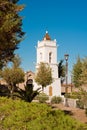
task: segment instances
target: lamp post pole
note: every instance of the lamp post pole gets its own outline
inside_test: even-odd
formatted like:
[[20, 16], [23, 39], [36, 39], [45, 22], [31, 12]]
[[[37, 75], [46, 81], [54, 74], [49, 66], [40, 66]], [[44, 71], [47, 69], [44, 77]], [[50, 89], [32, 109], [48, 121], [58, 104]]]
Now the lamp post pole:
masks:
[[[65, 92], [66, 95], [68, 92], [68, 62], [69, 54], [65, 54], [64, 57], [65, 57], [66, 65], [66, 75], [65, 77], [66, 81]], [[66, 97], [65, 102], [65, 106], [68, 106], [67, 99]]]

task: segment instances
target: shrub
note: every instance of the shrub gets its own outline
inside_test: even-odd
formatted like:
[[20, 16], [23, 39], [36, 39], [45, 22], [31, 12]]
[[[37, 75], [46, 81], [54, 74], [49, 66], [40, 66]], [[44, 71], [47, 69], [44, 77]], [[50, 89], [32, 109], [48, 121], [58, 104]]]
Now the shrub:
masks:
[[62, 102], [62, 98], [61, 97], [53, 96], [51, 100], [51, 103], [56, 104], [58, 104]]
[[32, 102], [32, 103], [25, 102], [22, 100], [16, 100], [8, 99], [3, 97], [1, 98], [0, 99], [0, 130], [87, 130], [87, 126], [83, 124], [80, 123], [74, 119], [69, 116], [64, 114], [65, 113], [60, 110], [52, 110], [51, 107], [50, 107], [45, 104]]
[[65, 94], [65, 97], [68, 98], [77, 99], [78, 97], [78, 92], [71, 92], [73, 93], [69, 93]]
[[44, 93], [41, 93], [36, 97], [37, 101], [38, 99], [40, 103], [45, 103], [48, 99], [49, 101], [49, 96]]
[[76, 101], [77, 108], [84, 109], [84, 105], [83, 101], [79, 100]]

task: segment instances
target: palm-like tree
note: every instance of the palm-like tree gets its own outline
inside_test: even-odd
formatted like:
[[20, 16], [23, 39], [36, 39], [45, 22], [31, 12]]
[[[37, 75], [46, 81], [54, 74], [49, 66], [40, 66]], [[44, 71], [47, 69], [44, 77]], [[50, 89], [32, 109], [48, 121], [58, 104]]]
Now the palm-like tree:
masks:
[[37, 90], [33, 90], [33, 84], [27, 84], [27, 82], [24, 90], [20, 88], [19, 87], [13, 95], [13, 97], [17, 97], [21, 99], [27, 101], [25, 102], [30, 102], [40, 93], [40, 89], [42, 88], [38, 88]]

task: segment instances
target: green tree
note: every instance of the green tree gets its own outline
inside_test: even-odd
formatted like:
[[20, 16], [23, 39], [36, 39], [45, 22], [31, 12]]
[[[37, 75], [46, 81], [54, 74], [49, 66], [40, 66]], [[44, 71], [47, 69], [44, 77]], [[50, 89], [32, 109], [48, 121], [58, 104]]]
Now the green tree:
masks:
[[84, 84], [82, 85], [87, 84], [87, 57], [86, 57], [82, 59], [82, 71], [80, 80], [81, 84]]
[[41, 62], [39, 66], [38, 70], [35, 77], [35, 82], [36, 80], [37, 84], [42, 86], [42, 90], [45, 88], [43, 87], [47, 87], [46, 86], [51, 84], [53, 81], [52, 75], [52, 71], [49, 65]]
[[61, 78], [61, 83], [63, 83], [65, 79], [65, 66], [63, 64], [63, 60], [60, 60], [58, 67], [58, 70], [59, 78]]
[[23, 17], [19, 16], [19, 12], [25, 7], [23, 5], [19, 5], [19, 3], [17, 6], [17, 1], [19, 0], [0, 0], [0, 67], [1, 69], [4, 65], [5, 64], [9, 61], [14, 57], [14, 53], [17, 48], [18, 50], [18, 46], [21, 40], [23, 39], [24, 33], [22, 30], [22, 18]]
[[18, 68], [20, 66], [21, 62], [21, 57], [20, 59], [19, 55], [15, 55], [14, 59], [13, 57], [12, 60], [12, 67], [14, 68]]
[[81, 81], [82, 67], [82, 61], [78, 55], [78, 57], [76, 62], [73, 66], [72, 75], [72, 79], [75, 86], [76, 87], [80, 87], [82, 85]]
[[1, 72], [1, 77], [5, 80], [8, 85], [8, 89], [10, 90], [10, 94], [12, 95], [17, 87], [16, 85], [19, 83], [23, 82], [24, 80], [24, 75], [25, 75], [23, 70], [21, 69], [19, 65], [16, 64], [19, 63], [20, 58], [17, 57], [13, 59], [13, 63], [11, 67], [4, 67], [2, 71]]

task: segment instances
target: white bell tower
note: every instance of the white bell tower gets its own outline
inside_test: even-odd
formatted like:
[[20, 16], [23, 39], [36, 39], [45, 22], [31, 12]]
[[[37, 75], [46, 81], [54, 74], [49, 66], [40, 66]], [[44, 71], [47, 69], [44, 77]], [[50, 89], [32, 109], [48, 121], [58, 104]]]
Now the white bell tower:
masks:
[[48, 63], [50, 66], [52, 70], [53, 83], [45, 88], [44, 87], [44, 91], [47, 95], [52, 96], [61, 96], [61, 88], [60, 79], [58, 77], [58, 70], [57, 55], [57, 44], [56, 40], [51, 40], [50, 36], [49, 35], [47, 30], [46, 33], [42, 41], [38, 41], [37, 46], [37, 56], [36, 67], [36, 71], [39, 66], [40, 62]]

